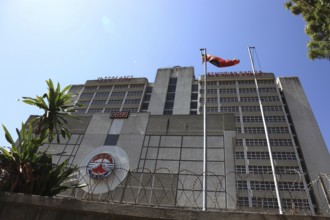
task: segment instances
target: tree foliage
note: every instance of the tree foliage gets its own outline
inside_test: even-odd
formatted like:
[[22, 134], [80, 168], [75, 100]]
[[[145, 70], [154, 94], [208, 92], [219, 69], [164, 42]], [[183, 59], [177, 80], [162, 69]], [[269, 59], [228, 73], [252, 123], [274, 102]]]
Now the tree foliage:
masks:
[[66, 86], [62, 91], [60, 85], [58, 82], [56, 89], [51, 79], [46, 81], [48, 88], [48, 93], [46, 93], [42, 96], [36, 96], [36, 98], [27, 97], [23, 97], [25, 103], [36, 106], [44, 111], [44, 114], [32, 120], [33, 125], [36, 126], [35, 134], [41, 136], [48, 132], [49, 142], [53, 141], [56, 133], [57, 142], [60, 142], [60, 135], [64, 138], [70, 138], [70, 133], [65, 126], [67, 122], [66, 118], [73, 117], [71, 113], [75, 111], [75, 106], [71, 100], [71, 95], [67, 92], [70, 86]]
[[299, 15], [301, 14], [306, 22], [305, 33], [311, 38], [307, 45], [309, 50], [308, 55], [310, 59], [326, 59], [330, 60], [330, 0], [290, 0], [286, 2], [285, 7], [291, 11], [295, 15]]
[[74, 173], [76, 169], [75, 167], [68, 167], [68, 162], [67, 160], [58, 165], [53, 164], [51, 156], [40, 150], [40, 147], [44, 145], [46, 141], [53, 141], [55, 134], [59, 143], [59, 134], [64, 138], [70, 138], [69, 130], [66, 127], [67, 122], [65, 118], [71, 115], [75, 108], [71, 103], [70, 99], [71, 95], [67, 93], [68, 87], [64, 88], [62, 92], [58, 83], [56, 90], [51, 80], [47, 81], [48, 89], [48, 93], [43, 95], [42, 97], [38, 96], [35, 99], [26, 97], [24, 102], [28, 104], [34, 105], [45, 110], [45, 113], [26, 125], [22, 124], [20, 129], [15, 129], [19, 139], [15, 142], [5, 126], [3, 125], [6, 139], [11, 147], [0, 147], [0, 191], [16, 192], [21, 193], [34, 194], [46, 196], [53, 196], [70, 187], [70, 185], [65, 185], [64, 183], [70, 175]]

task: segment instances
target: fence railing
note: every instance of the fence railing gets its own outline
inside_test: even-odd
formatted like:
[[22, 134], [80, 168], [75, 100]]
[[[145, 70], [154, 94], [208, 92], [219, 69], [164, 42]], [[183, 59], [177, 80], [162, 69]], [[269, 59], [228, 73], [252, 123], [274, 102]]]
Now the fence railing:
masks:
[[[90, 177], [85, 167], [80, 167], [70, 178], [65, 184], [70, 184], [73, 188], [57, 196], [77, 199], [113, 203], [140, 205], [158, 207], [169, 207], [174, 208], [202, 210], [203, 205], [202, 202], [202, 174], [197, 174], [188, 170], [182, 170], [177, 173], [172, 173], [168, 168], [163, 168], [153, 171], [146, 169], [137, 169], [133, 171], [115, 168], [109, 176], [98, 179], [94, 179]], [[278, 206], [274, 186], [272, 179], [271, 174], [238, 174], [233, 172], [225, 175], [218, 175], [208, 172], [208, 187], [207, 198], [208, 210], [219, 211], [278, 213]], [[297, 175], [278, 175], [280, 192], [281, 199], [285, 214], [311, 214], [311, 204], [308, 199], [307, 192], [312, 192], [312, 201], [317, 196], [325, 199], [322, 203], [312, 204], [312, 208], [316, 208], [316, 214], [330, 216], [329, 195], [330, 175], [321, 174], [319, 178], [308, 183], [306, 188], [301, 179], [301, 175], [298, 172]]]

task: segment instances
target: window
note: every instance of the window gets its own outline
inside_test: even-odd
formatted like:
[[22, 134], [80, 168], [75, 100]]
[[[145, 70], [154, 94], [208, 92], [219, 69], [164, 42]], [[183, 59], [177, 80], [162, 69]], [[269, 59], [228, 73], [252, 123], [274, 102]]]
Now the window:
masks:
[[209, 81], [208, 83], [207, 81], [207, 86], [216, 86], [217, 85], [217, 81]]
[[220, 102], [238, 102], [238, 98], [236, 97], [220, 97]]
[[[283, 208], [288, 209], [292, 209], [296, 208], [301, 209], [309, 209], [309, 207], [308, 200], [304, 199], [282, 199], [282, 204]], [[277, 198], [259, 198], [253, 197], [252, 200], [252, 206], [254, 207], [267, 208], [278, 208]], [[249, 202], [247, 197], [238, 197], [238, 198], [237, 202], [240, 207], [249, 207]]]
[[292, 139], [270, 139], [270, 142], [271, 146], [293, 146], [293, 144], [291, 140]]
[[146, 94], [144, 97], [144, 101], [150, 101], [151, 95], [150, 94]]
[[82, 93], [80, 97], [80, 99], [86, 98], [90, 98], [93, 97], [94, 93]]
[[197, 109], [197, 102], [191, 102], [190, 108], [193, 109]]
[[268, 132], [272, 134], [288, 133], [289, 133], [289, 129], [286, 127], [268, 127]]
[[207, 94], [217, 94], [217, 89], [207, 89]]
[[140, 103], [140, 99], [126, 99], [125, 102], [125, 104], [139, 104]]
[[244, 152], [235, 152], [235, 159], [244, 159]]
[[259, 88], [259, 91], [262, 93], [268, 93], [277, 92], [276, 88]]
[[260, 111], [260, 107], [258, 106], [242, 106], [242, 111], [245, 112], [256, 112]]
[[[276, 174], [299, 174], [299, 167], [289, 166], [275, 166]], [[249, 171], [250, 173], [259, 174], [272, 174], [272, 171], [271, 166], [249, 166]]]
[[258, 84], [275, 84], [274, 81], [275, 80], [258, 80]]
[[175, 98], [175, 93], [168, 93], [166, 96], [166, 101], [173, 101]]
[[164, 111], [164, 115], [172, 115], [173, 110], [171, 110], [165, 109]]
[[103, 108], [90, 108], [88, 111], [88, 113], [97, 113], [102, 112]]
[[218, 107], [208, 107], [206, 108], [207, 112], [218, 112]]
[[165, 102], [165, 108], [168, 109], [172, 109], [174, 105], [174, 102], [167, 102], [169, 101]]
[[90, 102], [91, 101], [79, 101], [79, 104], [81, 104], [85, 106], [88, 106]]
[[282, 111], [282, 106], [263, 106], [263, 110], [266, 111]]
[[149, 103], [143, 103], [141, 109], [142, 110], [147, 110], [149, 105]]
[[284, 116], [265, 116], [266, 122], [284, 122], [286, 121]]
[[258, 102], [258, 97], [241, 97], [240, 100], [242, 102]]
[[[271, 166], [249, 166], [249, 171], [250, 173], [259, 174], [272, 174], [272, 171]], [[278, 174], [280, 174], [279, 172]]]
[[[294, 152], [272, 152], [273, 159], [278, 160], [296, 160], [296, 157]], [[269, 160], [269, 152], [247, 152], [247, 158], [250, 159], [256, 159], [265, 160]], [[243, 158], [236, 158], [239, 159], [245, 159]], [[235, 153], [239, 153], [241, 152], [237, 152]]]
[[123, 107], [122, 112], [136, 112], [139, 110], [136, 108], [124, 108]]
[[235, 145], [238, 146], [243, 146], [243, 140], [241, 139], [236, 139]]
[[245, 133], [252, 134], [264, 134], [265, 132], [264, 133], [264, 128], [262, 127], [245, 127], [244, 129]]
[[118, 104], [122, 104], [123, 100], [109, 100], [108, 103], [109, 105], [113, 104], [114, 105]]
[[128, 88], [128, 84], [118, 84], [120, 85], [115, 85], [114, 89], [115, 87], [116, 89], [119, 88]]
[[99, 88], [99, 90], [108, 90], [112, 89], [112, 85], [100, 85]]
[[207, 98], [207, 103], [217, 103], [217, 98]]
[[241, 93], [256, 93], [256, 89], [254, 88], [240, 88], [239, 91]]
[[106, 103], [106, 100], [92, 100], [94, 101], [90, 104], [93, 105], [102, 105]]
[[177, 83], [177, 78], [175, 77], [171, 77], [169, 80], [169, 84], [172, 85], [176, 85]]
[[192, 85], [192, 92], [197, 92], [198, 90], [198, 85]]
[[245, 166], [235, 166], [235, 172], [238, 174], [242, 174], [246, 173], [246, 171]]
[[97, 89], [97, 86], [86, 86], [85, 85], [84, 90], [93, 90]]
[[127, 92], [112, 92], [111, 96], [125, 96], [125, 93]]
[[196, 93], [192, 93], [191, 96], [191, 100], [197, 100], [198, 98], [198, 94]]
[[239, 111], [239, 107], [237, 106], [222, 106], [220, 108], [222, 113], [223, 112], [238, 112]]
[[219, 93], [222, 94], [232, 93], [236, 93], [236, 89], [219, 89]]
[[238, 197], [237, 204], [238, 202], [238, 206], [243, 207], [249, 207], [249, 201], [247, 197]]
[[[285, 122], [285, 117], [283, 116], [265, 116], [266, 123], [267, 122]], [[243, 122], [262, 122], [262, 117], [260, 116], [243, 116]], [[239, 122], [239, 116], [238, 118], [237, 116], [238, 120], [237, 118], [238, 121], [236, 122]]]
[[282, 199], [282, 204], [284, 208], [289, 209], [293, 208], [294, 210], [294, 208], [305, 209], [309, 209], [309, 205], [307, 200], [305, 199]]
[[255, 84], [255, 81], [253, 80], [245, 80], [243, 81], [238, 81], [239, 85], [248, 85]]
[[105, 111], [106, 113], [115, 112], [119, 112], [120, 110], [120, 108], [106, 108]]
[[280, 101], [280, 100], [278, 96], [263, 96], [265, 97], [261, 97], [261, 100], [264, 102], [273, 102]]
[[148, 86], [146, 90], [146, 93], [152, 93], [153, 88], [154, 87]]
[[237, 189], [246, 190], [247, 188], [247, 182], [245, 181], [237, 181], [236, 184]]
[[267, 146], [267, 144], [266, 139], [246, 139], [246, 145], [249, 146]]
[[109, 94], [109, 92], [97, 92], [95, 96], [96, 97], [107, 97]]
[[144, 88], [144, 84], [132, 84], [131, 83], [130, 88]]
[[243, 116], [243, 122], [262, 122], [262, 117], [260, 116]]
[[128, 96], [141, 96], [143, 92], [144, 91], [129, 91], [127, 95]]
[[218, 81], [219, 85], [234, 85], [235, 83], [235, 81]]
[[252, 198], [252, 205], [253, 207], [270, 208], [278, 208], [278, 206], [277, 199], [275, 198]]
[[168, 91], [166, 92], [173, 92], [173, 94], [176, 90], [176, 85], [169, 85], [168, 87]]

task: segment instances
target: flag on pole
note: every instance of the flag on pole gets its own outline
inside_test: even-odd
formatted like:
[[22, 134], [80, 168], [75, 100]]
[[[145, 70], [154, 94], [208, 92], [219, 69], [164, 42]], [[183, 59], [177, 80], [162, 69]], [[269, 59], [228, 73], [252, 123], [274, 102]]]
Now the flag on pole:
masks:
[[[208, 54], [206, 56], [206, 62], [207, 61], [216, 66], [221, 68], [222, 67], [227, 67], [235, 65], [241, 62], [239, 61], [241, 60], [236, 59], [230, 60], [225, 60], [221, 58]], [[202, 58], [202, 62], [204, 62], [205, 60], [205, 55], [203, 55]]]

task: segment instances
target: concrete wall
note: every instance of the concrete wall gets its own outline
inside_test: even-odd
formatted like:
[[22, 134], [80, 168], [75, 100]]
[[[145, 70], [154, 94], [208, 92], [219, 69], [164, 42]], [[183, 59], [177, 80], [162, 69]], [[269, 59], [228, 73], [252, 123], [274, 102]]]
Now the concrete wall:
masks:
[[[323, 173], [330, 174], [330, 156], [314, 115], [298, 77], [280, 77], [278, 80], [286, 101], [298, 140], [299, 140], [300, 148], [303, 155], [304, 159], [310, 179], [314, 180], [318, 179], [319, 175]], [[324, 195], [318, 186], [314, 184], [314, 194], [320, 207], [325, 214], [328, 208], [325, 201]]]
[[250, 220], [324, 220], [329, 218], [324, 217], [289, 215], [283, 215], [230, 212], [219, 212], [197, 211], [162, 208], [155, 208], [140, 206], [91, 202], [74, 200], [44, 197], [29, 195], [5, 193], [1, 192], [0, 195], [0, 219], [17, 220], [23, 219], [28, 220], [89, 220], [93, 219], [106, 220], [119, 220], [166, 219], [189, 220], [216, 220], [220, 219], [225, 220], [239, 220], [243, 219]]
[[149, 104], [148, 111], [149, 112], [153, 115], [159, 115], [163, 114], [165, 103], [167, 90], [171, 73], [171, 68], [167, 68], [165, 69], [158, 69], [152, 93]]
[[180, 68], [175, 69], [177, 73], [177, 81], [176, 92], [173, 109], [173, 115], [180, 115], [184, 114], [189, 115], [190, 113], [190, 108], [192, 84], [194, 77], [194, 68], [192, 67], [183, 67], [185, 68], [180, 67]]

